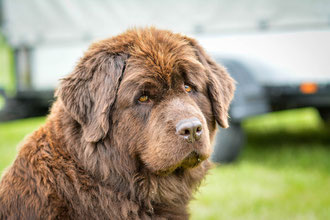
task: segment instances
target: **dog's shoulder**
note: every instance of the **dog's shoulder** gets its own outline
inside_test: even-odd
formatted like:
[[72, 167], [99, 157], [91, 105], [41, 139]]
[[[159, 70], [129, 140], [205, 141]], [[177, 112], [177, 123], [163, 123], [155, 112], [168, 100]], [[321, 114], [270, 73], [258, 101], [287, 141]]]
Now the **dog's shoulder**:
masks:
[[56, 212], [56, 206], [52, 206], [52, 210], [46, 210], [50, 203], [53, 203], [59, 200], [58, 196], [52, 184], [55, 182], [56, 176], [53, 169], [53, 162], [54, 152], [52, 149], [52, 142], [46, 125], [41, 126], [41, 127], [30, 135], [25, 138], [18, 148], [18, 155], [9, 168], [3, 173], [0, 184], [0, 219], [9, 217], [15, 219], [36, 219], [37, 216], [50, 216]]

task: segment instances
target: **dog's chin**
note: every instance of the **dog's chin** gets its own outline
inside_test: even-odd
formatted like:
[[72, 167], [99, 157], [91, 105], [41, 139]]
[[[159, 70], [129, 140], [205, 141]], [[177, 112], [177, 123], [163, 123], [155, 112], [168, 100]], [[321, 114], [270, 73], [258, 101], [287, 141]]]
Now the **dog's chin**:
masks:
[[181, 173], [188, 169], [197, 167], [198, 166], [205, 160], [209, 157], [208, 156], [199, 154], [198, 152], [194, 151], [192, 151], [180, 162], [179, 163], [164, 170], [157, 171], [156, 173], [157, 175], [166, 176], [175, 173]]
[[195, 151], [192, 151], [181, 163], [179, 167], [181, 167], [185, 169], [193, 168], [199, 165], [202, 161], [206, 159], [205, 157], [199, 154]]

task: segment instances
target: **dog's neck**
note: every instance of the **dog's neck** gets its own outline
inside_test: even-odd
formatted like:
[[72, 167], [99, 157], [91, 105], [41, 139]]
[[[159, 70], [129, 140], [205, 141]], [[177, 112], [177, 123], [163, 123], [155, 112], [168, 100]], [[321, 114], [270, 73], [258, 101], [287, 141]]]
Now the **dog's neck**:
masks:
[[111, 141], [111, 135], [100, 142], [94, 143], [88, 143], [82, 137], [82, 130], [78, 122], [73, 119], [66, 110], [55, 103], [53, 107], [47, 123], [59, 144], [55, 147], [61, 148], [61, 152], [67, 152], [67, 155], [72, 155], [71, 158], [79, 169], [81, 173], [77, 173], [77, 178], [73, 184], [84, 184], [80, 181], [87, 178], [96, 185], [101, 185], [106, 188], [106, 192], [111, 192], [111, 194], [118, 194], [118, 197], [139, 204], [143, 204], [143, 208], [146, 213], [168, 212], [169, 208], [181, 214], [187, 212], [182, 208], [187, 206], [193, 192], [201, 182], [201, 178], [205, 175], [210, 166], [208, 161], [203, 162], [200, 166], [180, 172], [169, 174], [165, 176], [159, 176], [151, 172], [136, 158], [131, 157], [126, 150], [124, 150]]

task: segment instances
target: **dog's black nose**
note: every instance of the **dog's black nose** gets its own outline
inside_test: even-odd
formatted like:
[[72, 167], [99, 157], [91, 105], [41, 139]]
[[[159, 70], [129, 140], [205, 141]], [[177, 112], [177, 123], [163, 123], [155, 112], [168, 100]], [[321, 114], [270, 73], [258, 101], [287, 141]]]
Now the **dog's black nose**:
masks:
[[183, 137], [190, 143], [192, 143], [200, 139], [202, 132], [202, 125], [199, 119], [195, 118], [188, 118], [190, 119], [185, 119], [178, 122], [176, 126], [176, 134], [177, 134]]

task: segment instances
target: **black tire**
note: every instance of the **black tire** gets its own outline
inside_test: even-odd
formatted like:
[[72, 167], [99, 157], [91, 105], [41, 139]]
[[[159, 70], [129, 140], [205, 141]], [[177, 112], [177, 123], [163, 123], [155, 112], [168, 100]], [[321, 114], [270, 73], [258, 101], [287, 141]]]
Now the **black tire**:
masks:
[[238, 123], [231, 123], [229, 128], [225, 129], [221, 128], [220, 127], [216, 135], [214, 143], [214, 151], [211, 157], [211, 158], [213, 162], [222, 163], [229, 163], [235, 161], [237, 158], [242, 149], [245, 142], [245, 135], [243, 130], [240, 124]]
[[318, 108], [318, 113], [319, 111], [320, 116], [326, 125], [330, 125], [330, 108]]

